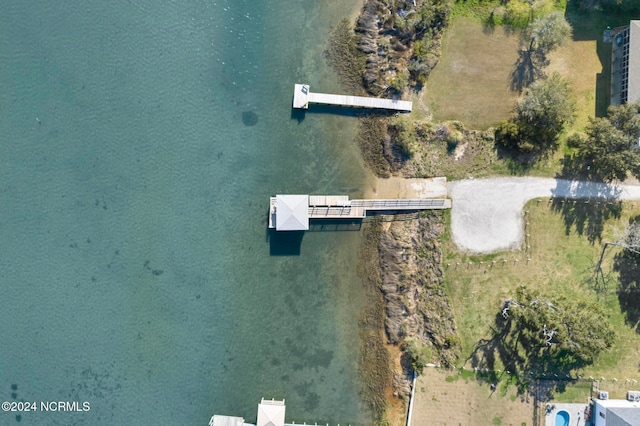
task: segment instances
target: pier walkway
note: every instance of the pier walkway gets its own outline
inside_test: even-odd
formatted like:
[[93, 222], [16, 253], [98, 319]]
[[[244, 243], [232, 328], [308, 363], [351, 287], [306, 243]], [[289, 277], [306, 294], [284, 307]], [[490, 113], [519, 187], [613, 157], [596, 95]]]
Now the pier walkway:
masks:
[[349, 107], [395, 110], [405, 112], [412, 112], [412, 102], [393, 99], [383, 99], [379, 98], [316, 93], [311, 92], [308, 84], [295, 84], [293, 103], [293, 108], [300, 109], [308, 109], [309, 102], [311, 103]]
[[390, 212], [413, 211], [432, 209], [446, 209], [451, 208], [451, 200], [444, 198], [416, 199], [358, 199], [350, 200], [348, 196], [291, 195], [278, 195], [270, 198], [269, 228], [274, 228], [279, 231], [309, 230], [309, 219], [349, 219], [356, 220], [365, 218], [369, 213], [382, 212]]

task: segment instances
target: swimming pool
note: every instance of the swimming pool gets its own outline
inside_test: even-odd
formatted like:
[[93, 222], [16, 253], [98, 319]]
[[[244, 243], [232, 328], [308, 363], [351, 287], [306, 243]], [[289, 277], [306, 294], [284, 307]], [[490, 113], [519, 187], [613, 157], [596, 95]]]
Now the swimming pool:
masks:
[[562, 410], [557, 412], [555, 419], [555, 426], [569, 426], [570, 416], [568, 412], [564, 410]]

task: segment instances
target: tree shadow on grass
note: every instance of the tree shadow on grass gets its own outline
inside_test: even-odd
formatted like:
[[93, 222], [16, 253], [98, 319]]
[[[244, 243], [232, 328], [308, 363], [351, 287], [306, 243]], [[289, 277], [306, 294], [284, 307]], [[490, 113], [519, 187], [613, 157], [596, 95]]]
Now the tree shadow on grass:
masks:
[[496, 153], [499, 159], [503, 160], [510, 174], [516, 176], [524, 176], [528, 174], [534, 166], [540, 157], [533, 153], [524, 153], [512, 148], [509, 148], [496, 144], [495, 149], [496, 149]]
[[595, 116], [600, 117], [605, 117], [610, 103], [611, 75], [611, 56], [612, 44], [603, 42], [603, 30], [609, 26], [613, 28], [629, 24], [630, 20], [635, 19], [640, 11], [640, 5], [627, 2], [627, 7], [621, 7], [614, 2], [601, 2], [601, 9], [584, 10], [584, 0], [568, 0], [564, 18], [573, 26], [573, 41], [595, 41], [597, 55], [603, 71], [596, 74], [595, 95]]
[[[585, 366], [585, 362], [558, 351], [553, 351], [551, 347], [531, 346], [529, 352], [521, 340], [523, 331], [513, 328], [512, 320], [504, 317], [500, 311], [496, 316], [491, 338], [480, 340], [467, 360], [471, 362], [472, 367], [478, 371], [477, 379], [493, 383], [500, 380], [505, 374], [516, 379], [515, 383], [520, 394], [530, 391], [529, 387], [536, 378], [539, 384], [541, 379], [547, 382], [544, 391], [536, 397], [548, 400], [552, 397], [553, 389], [563, 392], [567, 384], [576, 380], [570, 375], [575, 371]], [[496, 370], [499, 365], [503, 366], [504, 371]], [[551, 381], [553, 386], [548, 386]]]
[[[627, 324], [633, 327], [640, 334], [640, 254], [624, 249], [615, 255], [613, 269], [619, 274], [618, 297], [621, 309], [624, 313]], [[629, 224], [640, 222], [640, 215], [629, 219]]]
[[619, 187], [602, 181], [596, 170], [586, 166], [584, 160], [575, 155], [563, 157], [563, 170], [561, 175], [557, 176], [556, 187], [552, 192], [554, 196], [551, 206], [552, 210], [561, 214], [564, 222], [566, 235], [570, 235], [573, 228], [579, 236], [585, 235], [591, 244], [601, 241], [605, 221], [613, 218], [618, 219], [621, 215], [623, 205], [619, 197], [621, 191]]
[[518, 176], [525, 176], [529, 174], [535, 163], [528, 161], [523, 161], [515, 157], [507, 157], [503, 159], [505, 159], [505, 163], [511, 175]]
[[561, 175], [555, 176], [562, 179], [579, 180], [601, 180], [595, 175], [595, 171], [590, 170], [586, 164], [584, 159], [579, 156], [574, 154], [575, 155], [566, 155], [561, 159], [562, 167]]
[[511, 90], [520, 93], [527, 87], [536, 80], [543, 78], [545, 77], [544, 68], [549, 62], [547, 58], [534, 51], [527, 49], [520, 49], [518, 53], [518, 58], [510, 75], [510, 86]]
[[564, 222], [566, 235], [570, 235], [573, 228], [578, 235], [587, 237], [588, 241], [592, 244], [602, 241], [602, 233], [604, 229], [604, 223], [611, 218], [620, 218], [622, 210], [622, 202], [618, 200], [582, 199], [554, 198], [551, 204], [552, 210], [561, 214]]
[[483, 33], [489, 35], [494, 33], [496, 28], [499, 24], [495, 14], [495, 9], [491, 11], [491, 12], [487, 18], [487, 19], [483, 21]]
[[[498, 359], [505, 370], [516, 373], [517, 369], [517, 365], [524, 362], [524, 360], [517, 350], [512, 347], [507, 340], [510, 330], [510, 323], [504, 321], [501, 313], [498, 313], [495, 319], [496, 327], [492, 327], [492, 335], [490, 339], [482, 339], [480, 340], [467, 360], [471, 362], [471, 366], [479, 371], [491, 372], [495, 375]], [[489, 375], [487, 380], [495, 380], [497, 377]]]

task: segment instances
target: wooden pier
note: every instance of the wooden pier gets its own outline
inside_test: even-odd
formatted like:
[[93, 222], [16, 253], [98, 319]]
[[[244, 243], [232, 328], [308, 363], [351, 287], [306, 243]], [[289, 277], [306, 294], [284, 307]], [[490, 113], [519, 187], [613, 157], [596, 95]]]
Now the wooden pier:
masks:
[[357, 107], [364, 108], [393, 110], [405, 112], [412, 112], [412, 102], [393, 99], [386, 99], [367, 97], [341, 95], [318, 93], [311, 92], [308, 84], [295, 84], [293, 103], [293, 108], [300, 109], [308, 109], [309, 103], [332, 105], [347, 107]]
[[278, 195], [270, 198], [269, 228], [274, 228], [278, 231], [290, 231], [309, 230], [309, 219], [347, 219], [356, 220], [365, 218], [369, 213], [382, 212], [401, 212], [434, 209], [446, 209], [451, 208], [451, 200], [446, 198], [414, 199], [358, 199], [350, 200], [348, 196], [292, 195]]

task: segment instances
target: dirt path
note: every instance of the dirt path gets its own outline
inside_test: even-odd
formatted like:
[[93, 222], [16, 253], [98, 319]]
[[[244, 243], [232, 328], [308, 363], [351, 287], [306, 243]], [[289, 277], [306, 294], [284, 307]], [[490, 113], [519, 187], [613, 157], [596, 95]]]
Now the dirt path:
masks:
[[474, 252], [491, 252], [503, 250], [517, 249], [520, 245], [523, 235], [522, 211], [525, 203], [529, 200], [540, 197], [590, 198], [634, 200], [640, 200], [640, 186], [561, 180], [562, 179], [524, 177], [522, 178], [496, 178], [455, 181], [448, 184], [449, 194], [453, 201], [451, 221], [452, 235], [455, 243], [462, 249]]

